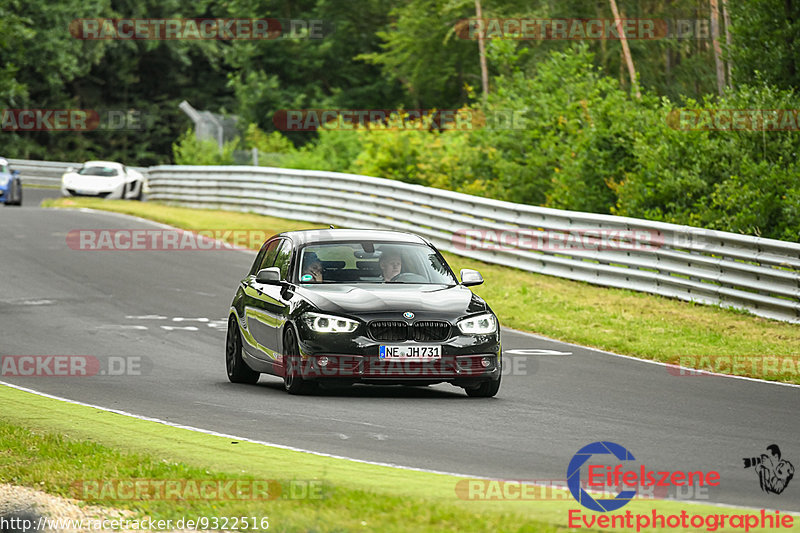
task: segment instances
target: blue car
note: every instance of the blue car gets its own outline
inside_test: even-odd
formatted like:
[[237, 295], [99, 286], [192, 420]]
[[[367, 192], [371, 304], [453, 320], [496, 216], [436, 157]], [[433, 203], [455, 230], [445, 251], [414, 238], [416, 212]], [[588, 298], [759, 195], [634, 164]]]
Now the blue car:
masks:
[[18, 171], [12, 171], [9, 167], [8, 161], [4, 158], [0, 158], [0, 201], [8, 206], [18, 206], [22, 205], [22, 185]]

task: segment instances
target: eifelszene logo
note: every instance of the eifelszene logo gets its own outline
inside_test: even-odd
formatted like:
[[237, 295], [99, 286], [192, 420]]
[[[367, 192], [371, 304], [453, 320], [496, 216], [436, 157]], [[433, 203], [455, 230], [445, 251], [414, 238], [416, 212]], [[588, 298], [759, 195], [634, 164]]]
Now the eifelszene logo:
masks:
[[781, 458], [781, 452], [778, 444], [772, 444], [766, 447], [769, 455], [763, 454], [759, 457], [743, 458], [744, 468], [748, 468], [753, 467], [759, 478], [760, 486], [763, 492], [777, 494], [781, 494], [788, 485], [794, 474], [794, 468], [791, 463]]
[[[574, 498], [583, 506], [594, 511], [603, 512], [615, 511], [624, 506], [636, 496], [639, 487], [700, 486], [718, 486], [720, 482], [720, 473], [715, 471], [658, 471], [650, 470], [643, 464], [626, 471], [622, 464], [611, 466], [599, 463], [600, 459], [591, 460], [594, 456], [611, 455], [621, 462], [637, 461], [632, 453], [620, 445], [609, 441], [598, 441], [583, 447], [572, 457], [567, 470], [567, 485]], [[588, 489], [608, 491], [609, 487], [617, 487], [621, 489], [613, 499], [595, 499], [581, 485], [581, 471], [585, 464], [588, 477]]]

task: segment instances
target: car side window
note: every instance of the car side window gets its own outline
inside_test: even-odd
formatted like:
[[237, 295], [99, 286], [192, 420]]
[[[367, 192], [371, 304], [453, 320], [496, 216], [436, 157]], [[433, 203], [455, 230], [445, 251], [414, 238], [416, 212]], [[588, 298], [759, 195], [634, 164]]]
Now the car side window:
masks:
[[282, 241], [282, 239], [276, 239], [276, 240], [266, 243], [262, 248], [257, 257], [251, 270], [250, 275], [256, 275], [259, 270], [272, 266], [279, 245]]
[[249, 275], [255, 275], [257, 272], [259, 267], [262, 263], [264, 257], [266, 253], [268, 243], [264, 243], [260, 249], [253, 263], [249, 272]]
[[288, 279], [289, 268], [292, 254], [292, 244], [288, 239], [284, 239], [275, 256], [275, 260], [272, 266], [279, 267], [282, 281]]

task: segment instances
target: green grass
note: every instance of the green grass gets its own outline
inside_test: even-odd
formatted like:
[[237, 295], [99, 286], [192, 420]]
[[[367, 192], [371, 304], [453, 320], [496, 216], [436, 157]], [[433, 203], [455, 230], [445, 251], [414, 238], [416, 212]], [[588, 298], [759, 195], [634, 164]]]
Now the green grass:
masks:
[[[322, 498], [287, 498], [283, 496], [267, 501], [227, 500], [146, 500], [91, 499], [87, 503], [132, 510], [140, 516], [172, 520], [200, 516], [230, 517], [239, 516], [269, 517], [270, 531], [386, 531], [554, 532], [565, 530], [569, 509], [581, 509], [586, 516], [596, 514], [582, 508], [566, 493], [557, 501], [477, 501], [458, 498], [455, 489], [458, 477], [371, 465], [287, 450], [205, 434], [67, 403], [0, 385], [0, 482], [29, 486], [58, 495], [75, 497], [77, 483], [95, 480], [276, 480], [286, 489], [293, 481], [296, 487], [313, 480], [321, 485]], [[680, 513], [681, 508], [697, 515], [736, 511], [705, 505], [687, 505], [673, 501], [635, 500], [624, 507], [634, 513]]]
[[[672, 363], [695, 360], [698, 368], [771, 380], [800, 384], [800, 329], [795, 325], [757, 317], [739, 311], [690, 303], [633, 291], [605, 288], [485, 263], [452, 254], [444, 253], [453, 270], [468, 268], [480, 270], [487, 282], [474, 290], [489, 302], [504, 326], [561, 340], [642, 358]], [[183, 208], [152, 202], [107, 201], [92, 199], [58, 199], [45, 201], [42, 205], [53, 207], [87, 207], [131, 214], [187, 229], [258, 229], [273, 232], [324, 226], [245, 213]], [[748, 357], [749, 364], [732, 367], [731, 373], [724, 370], [731, 357]], [[764, 357], [778, 357], [778, 370], [759, 364]], [[721, 356], [721, 361], [707, 363], [702, 357]]]

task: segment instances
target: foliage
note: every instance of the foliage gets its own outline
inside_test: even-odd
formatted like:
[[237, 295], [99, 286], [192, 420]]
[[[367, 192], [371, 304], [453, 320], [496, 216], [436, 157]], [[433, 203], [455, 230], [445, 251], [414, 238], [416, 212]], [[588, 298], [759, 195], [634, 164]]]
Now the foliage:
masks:
[[511, 43], [491, 43], [490, 59], [506, 64], [506, 73], [493, 77], [494, 89], [485, 108], [477, 104], [461, 111], [487, 117], [485, 126], [469, 131], [454, 129], [437, 130], [412, 121], [402, 128], [373, 128], [354, 132], [323, 131], [317, 141], [304, 147], [296, 161], [301, 166], [353, 172], [524, 203], [588, 212], [611, 213], [793, 240], [800, 230], [800, 203], [798, 195], [796, 154], [800, 148], [796, 132], [710, 131], [688, 131], [670, 118], [683, 108], [712, 112], [719, 109], [797, 109], [800, 105], [795, 93], [764, 86], [743, 86], [720, 99], [709, 97], [700, 102], [687, 97], [683, 106], [645, 92], [641, 100], [632, 99], [616, 80], [602, 75], [586, 45], [579, 44], [564, 52], [554, 51], [526, 72], [525, 55]]
[[[641, 140], [636, 145], [636, 155], [639, 165], [617, 189], [619, 197], [615, 213], [626, 215], [796, 241], [800, 232], [800, 190], [796, 177], [800, 169], [797, 162], [800, 145], [796, 125], [794, 131], [732, 131], [728, 129], [705, 131], [685, 131], [664, 118], [675, 112], [673, 104], [665, 100], [659, 113], [651, 120], [643, 123]], [[800, 98], [792, 91], [783, 91], [766, 85], [758, 87], [744, 86], [720, 99], [707, 98], [701, 103], [689, 100], [686, 107], [705, 111], [704, 116], [716, 110], [796, 110], [800, 105]]]
[[[0, 2], [0, 109], [88, 109], [138, 112], [144, 119], [138, 127], [80, 132], [3, 132], [3, 157], [65, 160], [110, 159], [141, 166], [171, 162], [223, 164], [233, 162], [235, 149], [258, 149], [260, 164], [362, 173], [518, 202], [599, 213], [615, 213], [796, 240], [798, 235], [797, 132], [685, 131], [671, 127], [666, 118], [681, 108], [798, 109], [800, 2], [796, 0], [729, 0], [733, 45], [725, 48], [725, 59], [732, 62], [734, 86], [718, 98], [711, 42], [707, 34], [708, 0], [617, 0], [623, 18], [664, 20], [670, 33], [654, 40], [634, 39], [629, 42], [644, 98], [632, 98], [619, 40], [486, 40], [490, 91], [483, 103], [477, 42], [457, 30], [475, 14], [475, 0], [362, 0], [355, 5], [351, 0], [68, 0], [57, 2], [7, 0]], [[267, 40], [80, 40], [69, 33], [75, 18], [114, 18], [273, 17], [281, 20], [283, 35]], [[285, 109], [436, 109], [473, 114], [472, 129], [435, 128], [420, 124], [411, 128], [354, 131], [282, 132], [273, 117]], [[607, 1], [563, 0], [481, 0], [484, 18], [610, 19]], [[239, 116], [241, 141], [227, 144], [221, 154], [214, 143], [198, 143], [186, 130], [192, 123], [177, 107], [185, 99], [198, 109]], [[678, 20], [697, 20], [687, 34], [678, 35]], [[317, 20], [320, 34], [308, 29]]]
[[238, 149], [241, 141], [237, 138], [232, 141], [224, 143], [221, 151], [216, 142], [208, 139], [198, 140], [195, 134], [192, 130], [187, 130], [173, 146], [175, 164], [182, 165], [230, 165], [234, 164], [234, 151]]
[[765, 81], [772, 85], [785, 89], [800, 87], [800, 66], [797, 61], [800, 56], [800, 3], [796, 0], [749, 0], [745, 2], [730, 1], [732, 21], [733, 46], [730, 52], [735, 69], [734, 78], [736, 83], [761, 83]]
[[256, 148], [261, 152], [270, 153], [289, 154], [295, 151], [294, 145], [285, 137], [279, 132], [275, 131], [266, 133], [253, 123], [248, 125], [244, 138], [246, 145], [251, 148]]

